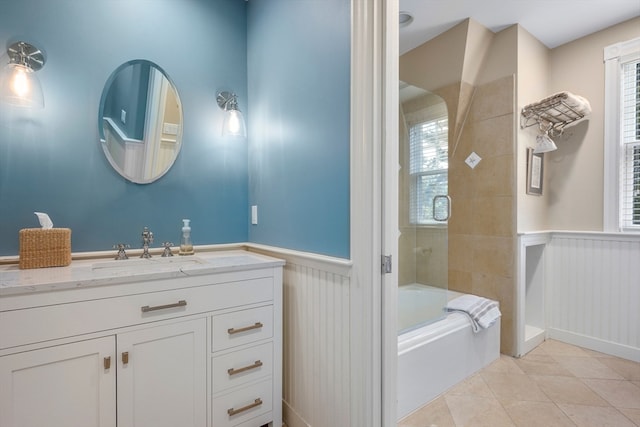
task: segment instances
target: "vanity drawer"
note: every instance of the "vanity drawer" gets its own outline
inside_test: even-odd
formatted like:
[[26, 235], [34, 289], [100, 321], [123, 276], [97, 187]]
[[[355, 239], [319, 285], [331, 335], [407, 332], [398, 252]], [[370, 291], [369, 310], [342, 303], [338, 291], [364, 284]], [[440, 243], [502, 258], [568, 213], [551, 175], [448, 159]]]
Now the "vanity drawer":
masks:
[[214, 352], [254, 342], [263, 339], [271, 338], [273, 334], [273, 305], [260, 307], [232, 312], [221, 315], [213, 316], [212, 321], [212, 351]]
[[[262, 415], [267, 414], [272, 411], [273, 400], [272, 397], [272, 379], [253, 384], [225, 395], [218, 396], [213, 399], [213, 426], [218, 427], [227, 427], [240, 425]], [[247, 422], [247, 425], [261, 425], [269, 422], [261, 419], [258, 423], [252, 424]]]
[[212, 358], [212, 372], [213, 392], [217, 393], [228, 388], [242, 385], [272, 374], [273, 366], [273, 354], [272, 343], [270, 342], [264, 344], [248, 348]]
[[269, 301], [273, 300], [273, 278], [268, 277], [250, 280], [131, 295], [47, 306], [0, 312], [0, 325], [17, 325], [21, 327], [0, 328], [0, 348], [8, 348], [16, 346], [140, 324], [194, 314], [202, 313], [249, 304]]

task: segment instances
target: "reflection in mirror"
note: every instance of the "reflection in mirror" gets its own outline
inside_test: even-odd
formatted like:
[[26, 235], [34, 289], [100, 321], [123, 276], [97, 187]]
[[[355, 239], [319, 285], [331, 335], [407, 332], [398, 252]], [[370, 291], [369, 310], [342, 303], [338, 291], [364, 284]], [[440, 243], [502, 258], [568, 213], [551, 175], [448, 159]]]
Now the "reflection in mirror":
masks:
[[99, 112], [99, 125], [101, 145], [109, 162], [118, 173], [131, 182], [142, 184], [153, 182], [162, 176], [171, 168], [181, 148], [182, 126], [182, 112], [180, 100], [176, 89], [162, 69], [152, 62], [144, 60], [134, 60], [126, 63], [117, 68], [107, 81], [102, 95]]

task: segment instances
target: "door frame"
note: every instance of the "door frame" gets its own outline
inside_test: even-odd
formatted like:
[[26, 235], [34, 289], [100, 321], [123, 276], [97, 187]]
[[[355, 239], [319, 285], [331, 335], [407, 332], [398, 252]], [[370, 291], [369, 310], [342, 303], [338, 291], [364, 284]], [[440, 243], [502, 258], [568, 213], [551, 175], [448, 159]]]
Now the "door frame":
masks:
[[350, 350], [351, 382], [350, 400], [351, 426], [396, 427], [397, 334], [396, 330], [397, 300], [397, 267], [384, 277], [381, 272], [381, 255], [391, 255], [397, 261], [397, 218], [398, 118], [399, 0], [352, 0], [351, 81], [351, 141], [350, 174], [351, 230], [350, 235], [352, 268], [350, 298]]

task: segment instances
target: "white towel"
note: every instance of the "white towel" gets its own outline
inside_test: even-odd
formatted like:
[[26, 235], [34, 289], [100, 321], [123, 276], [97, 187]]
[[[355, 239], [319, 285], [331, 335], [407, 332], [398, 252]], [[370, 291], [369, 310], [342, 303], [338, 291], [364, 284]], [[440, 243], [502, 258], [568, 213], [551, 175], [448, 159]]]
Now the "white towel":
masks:
[[478, 332], [482, 329], [486, 329], [492, 325], [501, 317], [501, 313], [498, 307], [498, 302], [485, 298], [474, 295], [465, 294], [448, 302], [446, 309], [449, 311], [454, 311], [466, 313], [471, 321], [474, 332]]

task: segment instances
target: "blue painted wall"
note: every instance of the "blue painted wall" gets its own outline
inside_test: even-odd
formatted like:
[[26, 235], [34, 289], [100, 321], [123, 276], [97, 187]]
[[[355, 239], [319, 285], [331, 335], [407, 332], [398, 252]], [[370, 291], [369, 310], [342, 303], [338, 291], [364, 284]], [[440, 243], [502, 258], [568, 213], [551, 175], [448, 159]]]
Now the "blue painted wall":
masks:
[[250, 121], [249, 134], [249, 204], [258, 206], [259, 224], [250, 226], [250, 241], [282, 247], [349, 258], [349, 140], [350, 118], [350, 0], [269, 0], [248, 2], [248, 76]]
[[[18, 38], [35, 43], [47, 52], [47, 63], [39, 73], [45, 97], [45, 110], [29, 110], [0, 103], [0, 255], [17, 255], [19, 229], [39, 226], [33, 211], [49, 212], [56, 226], [72, 228], [72, 251], [109, 250], [114, 243], [123, 242], [139, 247], [142, 228], [147, 225], [154, 231], [157, 245], [167, 240], [179, 243], [182, 218], [191, 218], [193, 244], [240, 242], [248, 240], [248, 174], [246, 141], [224, 140], [220, 135], [222, 112], [214, 101], [217, 90], [231, 90], [237, 93], [241, 107], [247, 105], [246, 2], [237, 0], [54, 0], [0, 1], [0, 50]], [[160, 65], [174, 82], [181, 98], [184, 115], [183, 147], [172, 169], [156, 183], [145, 185], [131, 184], [110, 168], [99, 144], [98, 125], [98, 107], [105, 82], [118, 66], [131, 59], [147, 59]]]
[[[350, 0], [339, 0], [109, 0], [24, 0], [0, 2], [0, 49], [19, 38], [46, 49], [48, 60], [39, 75], [45, 95], [45, 110], [28, 110], [0, 104], [0, 255], [18, 254], [18, 230], [39, 225], [32, 211], [49, 212], [56, 226], [72, 228], [72, 251], [110, 250], [114, 243], [125, 242], [139, 248], [142, 228], [147, 225], [155, 232], [156, 246], [167, 239], [179, 244], [181, 218], [191, 218], [194, 245], [249, 241], [341, 257], [349, 258], [349, 128]], [[112, 170], [99, 145], [98, 112], [103, 86], [115, 68], [132, 59], [148, 59], [163, 68], [178, 89], [184, 112], [183, 147], [172, 169], [157, 182], [147, 185], [132, 184]], [[215, 101], [215, 94], [221, 90], [235, 91], [248, 124], [249, 143], [220, 137], [222, 114]], [[249, 225], [250, 205], [259, 205], [259, 226]]]

